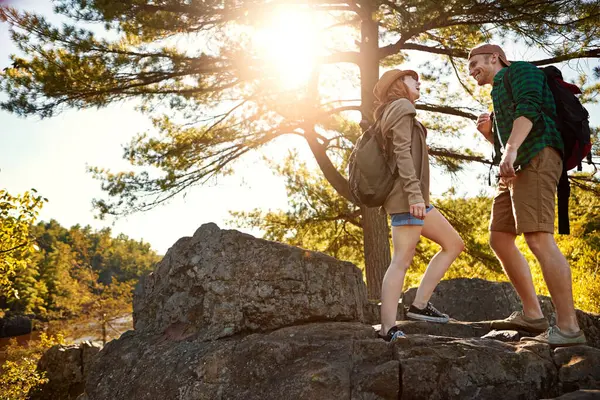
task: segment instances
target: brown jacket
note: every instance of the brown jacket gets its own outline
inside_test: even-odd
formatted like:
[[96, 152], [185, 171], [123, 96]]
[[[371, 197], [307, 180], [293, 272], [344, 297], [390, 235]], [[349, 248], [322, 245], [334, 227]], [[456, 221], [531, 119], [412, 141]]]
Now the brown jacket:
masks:
[[381, 120], [381, 129], [387, 137], [391, 137], [393, 145], [387, 150], [391, 168], [396, 163], [398, 172], [398, 176], [391, 192], [384, 203], [384, 208], [388, 214], [404, 213], [410, 211], [410, 205], [418, 203], [425, 203], [426, 207], [430, 205], [429, 192], [429, 161], [426, 140], [426, 130], [415, 118], [416, 110], [413, 104], [408, 99], [398, 99], [390, 104], [385, 110]]

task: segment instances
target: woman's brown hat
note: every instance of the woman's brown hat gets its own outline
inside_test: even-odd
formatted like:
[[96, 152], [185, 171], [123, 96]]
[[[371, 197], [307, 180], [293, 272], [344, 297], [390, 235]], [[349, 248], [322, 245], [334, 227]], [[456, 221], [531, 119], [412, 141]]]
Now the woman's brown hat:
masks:
[[385, 72], [380, 78], [373, 89], [373, 93], [377, 101], [383, 101], [387, 91], [394, 82], [404, 76], [409, 75], [413, 76], [415, 80], [419, 80], [418, 74], [412, 70], [402, 70], [394, 69]]

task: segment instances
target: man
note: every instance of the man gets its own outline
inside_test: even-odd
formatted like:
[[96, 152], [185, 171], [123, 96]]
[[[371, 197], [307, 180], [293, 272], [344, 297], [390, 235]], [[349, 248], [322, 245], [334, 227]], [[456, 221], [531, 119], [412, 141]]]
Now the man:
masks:
[[[562, 159], [563, 143], [554, 121], [542, 109], [556, 115], [555, 104], [543, 72], [530, 63], [522, 62], [509, 63], [502, 49], [498, 45], [485, 44], [471, 50], [469, 54], [469, 73], [477, 82], [479, 86], [492, 85], [494, 116], [483, 114], [478, 118], [477, 128], [502, 156], [500, 163], [500, 179], [493, 203], [490, 225], [490, 244], [522, 301], [523, 311], [514, 313], [506, 319], [492, 322], [492, 329], [515, 329], [541, 334], [533, 338], [522, 339], [548, 343], [552, 347], [573, 345], [586, 343], [585, 335], [579, 328], [573, 304], [571, 273], [567, 260], [558, 248], [553, 236], [554, 226], [556, 187], [562, 171]], [[514, 242], [520, 233], [524, 234], [528, 246], [539, 262], [556, 310], [556, 326], [549, 326], [548, 320], [544, 317], [536, 295], [529, 266]], [[512, 91], [511, 97], [504, 84], [503, 76], [508, 72]]]

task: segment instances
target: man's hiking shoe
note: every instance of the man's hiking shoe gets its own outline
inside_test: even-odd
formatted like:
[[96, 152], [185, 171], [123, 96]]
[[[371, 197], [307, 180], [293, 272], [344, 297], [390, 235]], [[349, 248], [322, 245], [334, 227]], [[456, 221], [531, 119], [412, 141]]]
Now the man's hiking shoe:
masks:
[[406, 314], [406, 317], [410, 319], [417, 320], [432, 322], [443, 323], [447, 323], [449, 320], [449, 316], [440, 312], [429, 302], [428, 302], [426, 307], [424, 309], [420, 309], [412, 305], [411, 305]]
[[549, 328], [549, 324], [547, 318], [532, 319], [526, 316], [520, 311], [513, 312], [508, 318], [501, 320], [495, 320], [490, 322], [490, 328], [496, 330], [519, 330], [537, 334], [545, 331]]
[[543, 333], [535, 337], [527, 337], [521, 338], [521, 342], [532, 341], [549, 344], [551, 348], [580, 345], [584, 345], [587, 343], [586, 338], [582, 330], [574, 334], [563, 333], [557, 326], [551, 326]]
[[383, 335], [379, 334], [379, 337], [387, 342], [393, 342], [399, 339], [406, 338], [406, 335], [402, 332], [398, 326], [394, 326], [389, 330], [388, 331], [386, 335]]

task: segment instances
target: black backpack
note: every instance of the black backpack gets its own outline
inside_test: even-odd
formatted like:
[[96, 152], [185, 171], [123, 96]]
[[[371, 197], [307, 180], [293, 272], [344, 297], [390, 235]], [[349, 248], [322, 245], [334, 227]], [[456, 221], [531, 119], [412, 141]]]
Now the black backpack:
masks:
[[[548, 66], [540, 69], [545, 73], [546, 80], [554, 98], [556, 109], [556, 117], [544, 108], [543, 112], [554, 120], [561, 135], [564, 144], [563, 163], [563, 171], [557, 188], [558, 204], [558, 229], [560, 234], [569, 234], [568, 204], [570, 193], [570, 187], [567, 172], [576, 167], [579, 172], [582, 168], [581, 163], [586, 157], [588, 162], [592, 165], [591, 150], [591, 132], [589, 124], [589, 114], [575, 94], [581, 94], [581, 90], [575, 85], [565, 82], [559, 69], [554, 66]], [[504, 87], [512, 99], [512, 90], [509, 77], [509, 68], [503, 78]]]
[[356, 204], [368, 207], [376, 207], [383, 206], [389, 194], [392, 190], [397, 174], [396, 168], [391, 169], [388, 162], [385, 141], [380, 128], [380, 117], [373, 124], [368, 127], [358, 139], [350, 156], [348, 165], [349, 171], [349, 188]]

